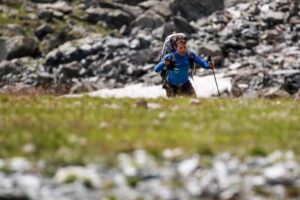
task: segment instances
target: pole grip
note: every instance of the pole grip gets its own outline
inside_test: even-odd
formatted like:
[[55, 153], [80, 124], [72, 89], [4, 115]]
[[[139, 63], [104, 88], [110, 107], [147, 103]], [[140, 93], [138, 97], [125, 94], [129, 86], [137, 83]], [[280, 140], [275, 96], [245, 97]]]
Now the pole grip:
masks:
[[208, 62], [212, 61], [211, 56], [208, 56]]

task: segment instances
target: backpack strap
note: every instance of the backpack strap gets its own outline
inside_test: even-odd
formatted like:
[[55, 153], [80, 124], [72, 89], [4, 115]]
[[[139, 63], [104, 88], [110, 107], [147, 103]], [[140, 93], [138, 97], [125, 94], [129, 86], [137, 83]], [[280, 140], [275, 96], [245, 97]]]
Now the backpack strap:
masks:
[[166, 79], [168, 69], [169, 70], [174, 70], [175, 66], [176, 58], [174, 54], [172, 53], [170, 53], [170, 57], [169, 59], [165, 59], [164, 61], [164, 65], [165, 65], [160, 74], [162, 79], [162, 85], [164, 89], [168, 83]]
[[195, 64], [193, 63], [195, 63], [193, 53], [192, 51], [187, 51], [188, 59], [189, 57], [190, 68], [193, 69], [195, 68]]
[[193, 80], [193, 76], [195, 73], [196, 68], [195, 67], [195, 62], [193, 54], [191, 51], [188, 51], [187, 54], [189, 59], [190, 69], [189, 75], [192, 80]]

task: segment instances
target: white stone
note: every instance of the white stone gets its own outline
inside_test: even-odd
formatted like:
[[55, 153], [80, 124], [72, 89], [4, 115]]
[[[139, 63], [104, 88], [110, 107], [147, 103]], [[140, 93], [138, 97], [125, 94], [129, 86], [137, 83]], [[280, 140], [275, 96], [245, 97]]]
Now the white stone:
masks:
[[118, 158], [118, 164], [124, 174], [124, 175], [129, 176], [135, 176], [137, 174], [137, 170], [133, 163], [133, 162], [132, 158], [128, 155], [124, 153], [120, 153], [122, 154], [119, 154], [117, 160]]
[[68, 178], [73, 176], [77, 178], [77, 180], [84, 181], [89, 180], [95, 188], [100, 188], [101, 184], [101, 180], [100, 177], [97, 172], [94, 168], [87, 168], [79, 166], [71, 166], [69, 167], [59, 168], [54, 177], [54, 179], [55, 181], [62, 184], [65, 183]]
[[154, 103], [148, 103], [147, 106], [148, 108], [156, 110], [154, 109], [158, 109], [161, 108], [160, 104]]
[[189, 176], [199, 165], [199, 157], [197, 156], [193, 156], [193, 157], [182, 161], [182, 162], [179, 163], [178, 168], [177, 168], [179, 173], [183, 176], [186, 177], [184, 176]]
[[277, 180], [282, 178], [286, 178], [287, 176], [287, 172], [285, 168], [282, 164], [276, 164], [276, 165], [266, 168], [263, 173], [266, 178], [272, 180]]
[[9, 162], [9, 167], [12, 171], [23, 172], [30, 169], [31, 167], [31, 166], [30, 162], [26, 159], [22, 157], [14, 157], [16, 158], [12, 158]]
[[217, 178], [219, 185], [222, 189], [228, 188], [229, 184], [228, 186], [228, 173], [226, 165], [224, 162], [218, 160], [214, 162], [214, 168]]
[[33, 175], [19, 175], [15, 177], [15, 181], [17, 185], [21, 188], [21, 190], [28, 194], [31, 197], [35, 197], [38, 193], [40, 189], [41, 185], [41, 181], [37, 176]]

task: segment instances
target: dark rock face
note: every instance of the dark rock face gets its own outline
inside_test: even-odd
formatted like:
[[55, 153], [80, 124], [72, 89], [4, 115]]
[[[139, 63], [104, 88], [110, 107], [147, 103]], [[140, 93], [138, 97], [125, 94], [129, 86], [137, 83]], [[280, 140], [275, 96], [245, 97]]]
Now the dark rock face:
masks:
[[224, 1], [222, 0], [203, 0], [199, 1], [197, 0], [185, 1], [179, 0], [175, 0], [172, 5], [172, 10], [174, 15], [179, 15], [184, 17], [188, 20], [196, 20], [204, 16], [206, 16], [217, 10], [220, 10], [224, 8]]

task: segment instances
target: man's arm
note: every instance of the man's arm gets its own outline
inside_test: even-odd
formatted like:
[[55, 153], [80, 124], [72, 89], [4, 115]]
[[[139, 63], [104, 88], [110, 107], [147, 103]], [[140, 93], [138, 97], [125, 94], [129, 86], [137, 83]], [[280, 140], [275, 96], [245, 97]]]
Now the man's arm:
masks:
[[154, 71], [158, 73], [159, 72], [163, 69], [164, 65], [164, 60], [163, 59], [154, 67]]
[[201, 66], [202, 67], [206, 69], [209, 69], [210, 67], [209, 63], [205, 61], [202, 57], [198, 56], [195, 52], [191, 51], [189, 51], [188, 55], [193, 57], [194, 62]]
[[209, 69], [210, 67], [208, 63], [202, 58], [199, 56], [198, 57], [195, 53], [191, 54], [193, 55], [194, 59], [195, 62], [202, 67], [206, 69]]

